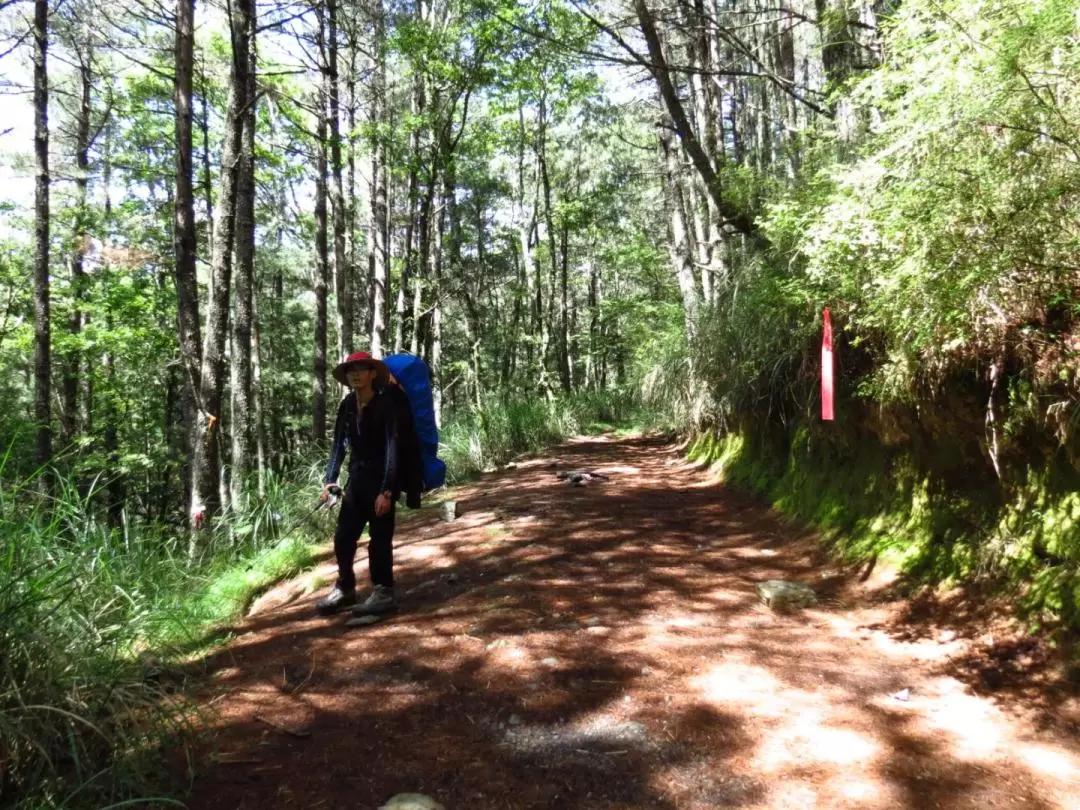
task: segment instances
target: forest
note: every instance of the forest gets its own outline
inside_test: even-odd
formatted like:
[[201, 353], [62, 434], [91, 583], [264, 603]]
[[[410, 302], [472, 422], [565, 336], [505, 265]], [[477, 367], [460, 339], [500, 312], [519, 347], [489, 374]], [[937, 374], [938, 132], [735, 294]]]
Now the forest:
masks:
[[[428, 363], [451, 485], [576, 435], [640, 429], [680, 438], [688, 456], [818, 532], [832, 555], [850, 563], [887, 560], [918, 587], [979, 581], [1008, 596], [1033, 633], [1080, 629], [1080, 11], [1071, 0], [269, 0], [130, 0], [0, 0], [0, 807], [121, 807], [156, 784], [160, 749], [185, 723], [179, 702], [142, 677], [148, 658], [200, 651], [270, 583], [308, 568], [331, 526], [312, 514], [342, 388], [329, 373], [349, 352], [412, 353]], [[823, 308], [832, 313], [837, 419], [820, 419]]]

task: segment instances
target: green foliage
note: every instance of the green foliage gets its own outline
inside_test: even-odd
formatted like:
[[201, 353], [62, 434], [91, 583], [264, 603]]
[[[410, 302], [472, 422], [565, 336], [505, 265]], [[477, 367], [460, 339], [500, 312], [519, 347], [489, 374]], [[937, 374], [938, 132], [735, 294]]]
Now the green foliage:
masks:
[[[831, 88], [838, 113], [837, 125], [803, 133], [799, 182], [783, 186], [756, 175], [737, 180], [744, 167], [724, 167], [729, 189], [763, 203], [768, 249], [738, 260], [729, 283], [693, 325], [689, 342], [671, 328], [657, 337], [644, 392], [679, 426], [703, 433], [693, 453], [720, 463], [728, 480], [764, 493], [787, 514], [820, 527], [839, 552], [851, 559], [892, 555], [916, 583], [992, 576], [1017, 592], [1020, 607], [1078, 627], [1076, 560], [1080, 554], [1076, 490], [1080, 469], [1076, 436], [1080, 399], [1076, 376], [1078, 309], [1080, 142], [1073, 123], [1080, 115], [1076, 4], [1057, 0], [949, 1], [901, 4], [887, 23], [882, 65], [846, 87]], [[821, 307], [833, 312], [838, 418], [831, 426], [817, 423]], [[986, 372], [998, 368], [995, 388]]]
[[952, 446], [929, 446], [914, 454], [910, 448], [885, 446], [877, 435], [859, 434], [851, 423], [839, 434], [825, 426], [807, 427], [804, 423], [789, 439], [779, 432], [769, 434], [749, 428], [721, 435], [713, 431], [700, 432], [688, 451], [692, 459], [709, 463], [724, 482], [763, 495], [788, 518], [818, 528], [825, 542], [840, 558], [855, 564], [878, 558], [896, 566], [913, 586], [964, 582], [975, 578], [992, 579], [1014, 596], [1021, 612], [1041, 622], [1057, 622], [1080, 629], [1080, 581], [1075, 570], [1080, 548], [1080, 501], [1075, 490], [1075, 472], [1031, 469], [1011, 502], [998, 497], [986, 476], [972, 476], [965, 482], [950, 476], [955, 454]]
[[161, 757], [190, 740], [192, 708], [166, 689], [160, 673], [203, 648], [214, 633], [239, 616], [260, 589], [311, 564], [311, 550], [303, 536], [324, 538], [329, 525], [308, 517], [318, 488], [310, 481], [288, 486], [272, 482], [268, 502], [235, 515], [191, 554], [184, 533], [133, 521], [112, 529], [99, 518], [94, 489], [82, 495], [69, 479], [56, 479], [52, 496], [42, 497], [38, 477], [12, 482], [0, 492], [0, 783], [7, 806], [24, 808], [99, 807], [138, 798], [146, 807], [157, 792], [180, 789], [167, 783]]
[[862, 156], [854, 163], [816, 168], [828, 176], [771, 207], [766, 226], [793, 271], [792, 290], [814, 304], [833, 303], [849, 332], [874, 343], [875, 367], [862, 382], [863, 392], [884, 401], [916, 398], [920, 385], [934, 384], [971, 357], [993, 351], [1019, 327], [1029, 323], [1039, 330], [1052, 300], [1075, 301], [1072, 270], [1078, 258], [1078, 222], [1069, 212], [1076, 206], [1080, 140], [1069, 123], [1080, 111], [1080, 57], [1067, 44], [1077, 25], [1071, 3], [1004, 0], [984, 5], [955, 0], [942, 4], [905, 4], [894, 19], [888, 41], [888, 61], [856, 86], [852, 99], [871, 124], [862, 139]]
[[573, 435], [595, 433], [627, 427], [639, 419], [640, 415], [632, 397], [616, 391], [582, 393], [573, 397], [547, 402], [541, 398], [511, 399], [489, 404], [482, 410], [455, 414], [442, 428], [440, 434], [440, 455], [447, 463], [449, 483], [457, 483], [468, 479], [478, 473], [496, 468], [519, 454], [538, 451]]

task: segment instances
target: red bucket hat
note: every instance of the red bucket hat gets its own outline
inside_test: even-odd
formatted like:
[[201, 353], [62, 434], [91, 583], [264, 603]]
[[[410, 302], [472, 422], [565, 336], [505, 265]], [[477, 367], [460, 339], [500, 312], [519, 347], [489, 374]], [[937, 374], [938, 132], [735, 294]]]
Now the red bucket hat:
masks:
[[384, 380], [389, 376], [389, 370], [385, 363], [366, 352], [353, 352], [332, 370], [333, 377], [343, 386], [348, 387], [346, 375], [347, 371], [350, 367], [363, 365], [375, 368], [380, 378]]

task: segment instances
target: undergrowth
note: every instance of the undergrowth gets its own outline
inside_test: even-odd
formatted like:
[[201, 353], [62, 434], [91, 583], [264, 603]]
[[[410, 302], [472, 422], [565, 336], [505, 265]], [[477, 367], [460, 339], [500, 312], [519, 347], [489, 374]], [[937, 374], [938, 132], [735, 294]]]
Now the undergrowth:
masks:
[[1034, 628], [1047, 624], [1080, 630], [1080, 572], [1075, 552], [1080, 521], [1080, 497], [1047, 470], [1031, 468], [1008, 497], [973, 473], [966, 486], [905, 448], [889, 448], [865, 436], [841, 450], [822, 427], [803, 427], [795, 431], [792, 440], [771, 442], [747, 430], [724, 434], [700, 432], [688, 451], [692, 459], [711, 464], [724, 482], [762, 494], [785, 516], [818, 529], [825, 545], [842, 559], [852, 563], [878, 559], [893, 563], [909, 586], [934, 586], [982, 581], [1013, 597], [1019, 613]]

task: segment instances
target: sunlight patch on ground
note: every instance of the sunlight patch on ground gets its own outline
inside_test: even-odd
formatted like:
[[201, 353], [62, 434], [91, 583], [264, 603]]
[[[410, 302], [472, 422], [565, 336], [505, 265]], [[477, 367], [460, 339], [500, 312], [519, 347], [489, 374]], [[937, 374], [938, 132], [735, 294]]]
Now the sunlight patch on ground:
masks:
[[1060, 749], [1042, 745], [1024, 743], [1014, 748], [1014, 753], [1034, 771], [1041, 774], [1075, 784], [1076, 789], [1080, 790], [1080, 766], [1077, 762], [1076, 757]]
[[877, 799], [881, 792], [880, 786], [866, 782], [848, 779], [838, 780], [836, 787], [836, 792], [850, 800], [863, 802]]
[[[743, 731], [754, 736], [752, 766], [755, 773], [770, 775], [769, 781], [773, 786], [766, 806], [770, 808], [836, 806], [835, 799], [847, 806], [881, 806], [886, 799], [872, 772], [882, 758], [882, 744], [858, 727], [849, 726], [850, 712], [839, 708], [830, 690], [802, 689], [790, 685], [767, 669], [731, 655], [690, 681], [709, 703], [759, 719], [753, 726], [743, 725]], [[820, 793], [821, 784], [806, 773], [808, 766], [828, 781], [827, 798]]]
[[775, 787], [771, 792], [768, 806], [777, 810], [801, 810], [819, 807], [818, 795], [814, 788], [795, 782]]
[[[855, 621], [849, 616], [837, 613], [821, 612], [819, 618], [829, 630], [831, 635], [846, 638], [865, 638], [872, 632], [864, 626], [868, 621]], [[881, 615], [875, 615], [873, 620], [884, 621], [885, 615], [882, 611]], [[864, 619], [860, 615], [858, 619]]]
[[712, 590], [704, 595], [713, 603], [718, 604], [741, 604], [747, 600], [747, 595], [738, 591], [734, 590], [728, 587]]
[[641, 467], [622, 465], [612, 465], [610, 466], [602, 466], [592, 471], [602, 474], [641, 474]]
[[703, 624], [703, 622], [700, 618], [682, 615], [673, 617], [667, 621], [669, 626], [679, 628], [687, 628], [699, 626]]
[[[788, 710], [797, 691], [788, 689], [766, 669], [732, 660], [713, 667], [706, 673], [691, 680], [691, 686], [702, 694], [705, 699], [713, 703], [730, 705], [760, 717], [780, 717]], [[813, 696], [803, 692], [801, 704], [814, 703]]]
[[943, 643], [933, 639], [924, 639], [910, 642], [898, 641], [878, 632], [874, 637], [874, 644], [880, 650], [892, 656], [928, 662], [935, 662], [944, 660], [963, 649], [961, 642]]
[[505, 466], [509, 469], [527, 469], [542, 466], [549, 466], [554, 463], [552, 458], [544, 456], [535, 458], [513, 461]]
[[935, 690], [941, 696], [924, 716], [923, 723], [927, 728], [946, 732], [952, 736], [951, 754], [959, 759], [970, 760], [985, 760], [1002, 755], [1002, 728], [1008, 725], [1002, 723], [1000, 712], [985, 700], [965, 693], [961, 684], [950, 679], [938, 679]]
[[767, 733], [760, 747], [757, 760], [763, 770], [773, 772], [782, 771], [793, 764], [815, 761], [848, 769], [859, 765], [866, 766], [871, 764], [879, 754], [880, 746], [859, 733], [850, 729], [827, 725], [824, 713], [813, 709], [801, 709], [782, 726], [771, 730]]
[[[725, 534], [722, 539], [726, 542], [730, 541], [751, 543], [752, 542], [760, 542], [762, 539], [760, 535], [745, 532], [734, 534]], [[760, 553], [759, 549], [751, 547], [744, 548], [730, 548], [726, 549], [726, 553], [741, 558], [745, 557], [754, 558], [760, 557]]]

